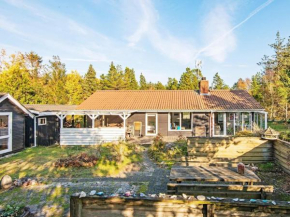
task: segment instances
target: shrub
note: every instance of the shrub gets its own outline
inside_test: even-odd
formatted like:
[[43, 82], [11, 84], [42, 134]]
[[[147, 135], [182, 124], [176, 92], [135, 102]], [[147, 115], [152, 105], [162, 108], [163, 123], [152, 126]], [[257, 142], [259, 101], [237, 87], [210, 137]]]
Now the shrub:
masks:
[[7, 205], [1, 213], [0, 211], [0, 217], [16, 217], [21, 215], [23, 211], [23, 209], [19, 208], [21, 207], [15, 206]]
[[242, 131], [236, 132], [235, 136], [238, 137], [254, 137], [259, 136], [261, 135], [257, 132], [252, 132], [248, 130], [244, 130]]

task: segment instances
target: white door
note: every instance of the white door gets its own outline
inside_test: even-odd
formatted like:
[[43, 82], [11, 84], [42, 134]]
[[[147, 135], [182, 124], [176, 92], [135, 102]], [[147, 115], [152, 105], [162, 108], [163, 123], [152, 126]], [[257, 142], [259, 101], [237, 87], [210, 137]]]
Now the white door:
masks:
[[12, 151], [12, 112], [0, 112], [0, 154], [6, 153]]
[[146, 121], [145, 125], [146, 131], [146, 135], [150, 136], [151, 135], [157, 135], [158, 127], [158, 118], [157, 113], [147, 113], [146, 116]]

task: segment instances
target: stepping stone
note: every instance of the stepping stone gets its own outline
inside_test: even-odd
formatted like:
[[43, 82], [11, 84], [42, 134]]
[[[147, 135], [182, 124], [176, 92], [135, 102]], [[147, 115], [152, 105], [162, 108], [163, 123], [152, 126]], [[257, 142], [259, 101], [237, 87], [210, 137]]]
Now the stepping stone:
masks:
[[12, 178], [8, 175], [4, 175], [1, 180], [0, 183], [0, 187], [3, 189], [7, 189], [11, 187], [13, 183], [12, 180]]

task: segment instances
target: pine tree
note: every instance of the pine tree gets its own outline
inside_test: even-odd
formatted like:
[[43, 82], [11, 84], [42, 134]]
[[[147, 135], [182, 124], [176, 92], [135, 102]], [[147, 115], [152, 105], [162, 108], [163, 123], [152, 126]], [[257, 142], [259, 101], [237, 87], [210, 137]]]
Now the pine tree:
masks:
[[198, 90], [199, 88], [199, 84], [198, 86], [199, 81], [202, 76], [202, 74], [199, 69], [194, 69], [186, 68], [186, 72], [184, 72], [181, 76], [179, 83], [179, 89], [184, 90]]
[[140, 90], [144, 90], [148, 89], [148, 86], [144, 75], [141, 73], [140, 76], [140, 81], [139, 82], [140, 86]]
[[125, 89], [124, 76], [121, 66], [118, 65], [117, 67], [115, 66], [113, 62], [112, 62], [110, 66], [110, 68], [107, 75], [101, 75], [101, 83], [102, 89], [107, 90], [118, 90]]
[[98, 89], [99, 85], [99, 81], [96, 77], [96, 72], [93, 67], [92, 64], [90, 64], [87, 72], [84, 77], [83, 82], [83, 93], [84, 99], [88, 98], [91, 95]]
[[125, 69], [124, 77], [125, 89], [131, 90], [135, 90], [139, 89], [138, 83], [135, 76], [135, 72], [134, 69], [131, 69], [127, 67]]
[[159, 80], [155, 85], [155, 89], [158, 90], [165, 90], [166, 88]]
[[218, 72], [214, 75], [212, 85], [212, 87], [210, 88], [215, 89], [229, 89], [229, 86], [225, 84], [225, 83], [221, 77], [219, 76]]

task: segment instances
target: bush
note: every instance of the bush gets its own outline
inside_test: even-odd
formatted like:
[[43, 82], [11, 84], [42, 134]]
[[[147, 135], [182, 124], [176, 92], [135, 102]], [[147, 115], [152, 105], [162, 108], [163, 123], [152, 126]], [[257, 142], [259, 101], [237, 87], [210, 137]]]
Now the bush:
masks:
[[23, 209], [21, 207], [8, 205], [4, 208], [4, 211], [0, 212], [0, 217], [16, 217], [21, 215], [23, 211]]
[[162, 162], [169, 167], [173, 165], [177, 159], [183, 156], [187, 156], [187, 138], [180, 135], [176, 141], [175, 142], [166, 144], [163, 140], [163, 139], [162, 135], [158, 134], [154, 139], [152, 144], [149, 149], [148, 152], [151, 158], [152, 158], [158, 162]]
[[248, 130], [244, 130], [242, 131], [236, 132], [235, 136], [238, 137], [253, 137], [260, 136], [260, 133], [256, 132], [252, 132]]

